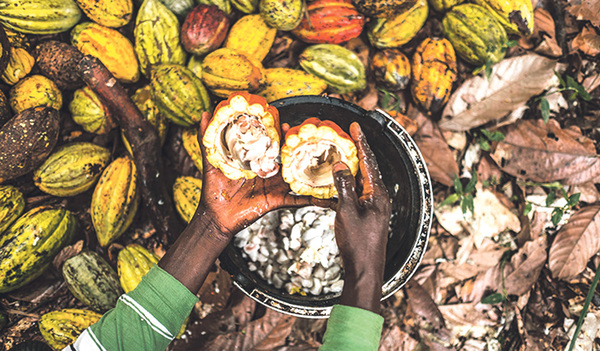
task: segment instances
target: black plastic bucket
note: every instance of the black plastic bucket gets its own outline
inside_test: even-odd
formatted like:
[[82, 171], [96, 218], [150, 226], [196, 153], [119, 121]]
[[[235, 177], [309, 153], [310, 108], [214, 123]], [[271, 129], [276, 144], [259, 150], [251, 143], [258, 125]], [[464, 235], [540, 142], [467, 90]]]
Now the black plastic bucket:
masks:
[[[433, 212], [433, 202], [430, 178], [424, 161], [414, 141], [402, 127], [383, 111], [367, 111], [351, 103], [338, 99], [325, 96], [300, 96], [277, 100], [271, 104], [278, 109], [281, 122], [296, 126], [311, 117], [330, 120], [336, 123], [347, 132], [351, 123], [356, 121], [360, 124], [377, 159], [383, 179], [392, 200], [392, 219], [390, 236], [388, 240], [382, 299], [389, 297], [401, 288], [415, 272], [424, 254], [428, 240]], [[234, 284], [252, 298], [268, 307], [284, 313], [307, 318], [327, 318], [333, 305], [338, 303], [340, 294], [326, 294], [315, 296], [290, 295], [283, 289], [277, 289], [249, 270], [247, 261], [242, 257], [241, 250], [231, 244], [220, 257], [222, 267], [228, 271], [233, 277]]]

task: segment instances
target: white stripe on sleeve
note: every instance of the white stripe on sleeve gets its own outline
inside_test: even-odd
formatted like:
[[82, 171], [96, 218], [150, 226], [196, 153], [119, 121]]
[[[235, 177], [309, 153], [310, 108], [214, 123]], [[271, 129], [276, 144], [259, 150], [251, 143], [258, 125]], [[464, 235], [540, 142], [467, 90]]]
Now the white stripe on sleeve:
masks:
[[73, 349], [77, 351], [107, 351], [101, 344], [91, 330], [90, 328], [85, 329], [72, 346], [68, 346], [62, 351], [72, 351]]
[[166, 327], [159, 321], [148, 311], [145, 308], [132, 298], [125, 294], [120, 296], [119, 300], [134, 310], [153, 330], [162, 336], [170, 340], [174, 339], [174, 337]]

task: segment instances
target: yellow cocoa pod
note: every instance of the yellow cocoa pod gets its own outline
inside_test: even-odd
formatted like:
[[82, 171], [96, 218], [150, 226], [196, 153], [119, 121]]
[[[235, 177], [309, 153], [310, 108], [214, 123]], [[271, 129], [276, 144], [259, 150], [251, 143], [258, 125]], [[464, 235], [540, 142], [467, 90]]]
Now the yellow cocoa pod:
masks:
[[256, 60], [261, 61], [266, 57], [272, 46], [276, 35], [277, 30], [267, 25], [261, 14], [254, 14], [245, 16], [239, 19], [231, 28], [224, 43], [224, 47], [237, 50]]
[[466, 0], [429, 0], [429, 4], [437, 11], [440, 12], [444, 12], [451, 9], [452, 7], [461, 3], [465, 1]]
[[33, 75], [23, 79], [11, 88], [9, 95], [9, 104], [15, 113], [19, 113], [29, 108], [41, 106], [47, 106], [59, 110], [62, 106], [62, 95], [55, 83], [51, 80], [41, 75]]
[[105, 247], [124, 233], [133, 220], [139, 203], [139, 192], [137, 186], [137, 171], [133, 160], [127, 157], [122, 157], [115, 160], [105, 169], [100, 178], [92, 196], [91, 205], [91, 214], [92, 222], [96, 232], [99, 244], [103, 247]]
[[85, 329], [98, 321], [103, 315], [93, 311], [80, 309], [64, 309], [55, 311], [42, 315], [39, 321], [39, 329], [47, 344], [55, 350], [61, 350], [73, 343]]
[[32, 68], [35, 63], [35, 59], [25, 49], [12, 47], [10, 51], [9, 61], [7, 66], [5, 70], [2, 75], [2, 80], [9, 85], [13, 85], [30, 73]]
[[411, 86], [411, 91], [414, 101], [430, 112], [436, 112], [440, 110], [448, 100], [457, 74], [456, 56], [453, 47], [447, 39], [426, 38], [417, 48], [414, 54], [412, 64], [413, 78]]
[[126, 25], [132, 19], [133, 5], [132, 0], [75, 0], [79, 6], [88, 17], [95, 22], [106, 27], [117, 28]]
[[228, 48], [220, 48], [208, 54], [204, 59], [202, 63], [202, 80], [205, 84], [215, 95], [225, 98], [229, 96], [232, 92], [241, 91], [256, 92], [265, 87], [266, 79], [263, 66], [258, 60], [251, 58], [236, 50]]
[[497, 20], [502, 24], [506, 31], [510, 34], [522, 35], [527, 36], [533, 33], [534, 25], [534, 14], [531, 0], [473, 0], [473, 2], [488, 9]]
[[126, 83], [132, 83], [137, 81], [140, 76], [139, 64], [132, 45], [128, 39], [115, 29], [108, 28], [92, 22], [78, 24], [71, 32], [71, 43], [84, 54], [87, 54], [98, 58], [114, 76], [117, 79]]
[[193, 217], [201, 198], [202, 180], [192, 177], [185, 176], [176, 178], [173, 188], [174, 203], [177, 211], [186, 222], [189, 223]]
[[377, 18], [370, 26], [368, 32], [368, 37], [371, 44], [378, 48], [389, 48], [398, 47], [407, 43], [414, 37], [424, 24], [428, 15], [428, 5], [426, 0], [418, 0], [415, 5], [408, 9], [394, 14], [390, 17], [386, 18]]
[[184, 148], [194, 163], [197, 169], [201, 172], [203, 171], [203, 160], [201, 151], [198, 140], [198, 130], [195, 126], [184, 130], [182, 134], [182, 139]]
[[117, 262], [117, 266], [120, 283], [125, 293], [132, 291], [140, 283], [142, 279], [153, 266], [158, 263], [159, 257], [138, 244], [130, 244], [119, 252]]
[[394, 49], [389, 49], [387, 50], [379, 51], [374, 54], [370, 64], [371, 69], [378, 85], [380, 85], [387, 89], [394, 91], [401, 90], [407, 87], [411, 77], [411, 69], [409, 60], [401, 51]]
[[117, 125], [109, 110], [100, 100], [95, 92], [87, 86], [74, 92], [73, 99], [69, 105], [69, 109], [72, 115], [73, 121], [82, 127], [87, 132], [98, 134], [105, 134], [109, 132]]
[[[155, 102], [152, 98], [152, 91], [150, 85], [144, 87], [137, 90], [131, 98], [142, 114], [153, 126], [157, 130], [162, 147], [166, 139], [168, 128], [168, 119], [162, 114], [161, 114]], [[122, 140], [130, 155], [133, 155], [130, 145], [123, 132], [121, 132]]]
[[265, 69], [266, 77], [266, 87], [257, 94], [264, 97], [269, 103], [276, 100], [287, 97], [303, 95], [318, 95], [324, 92], [327, 88], [327, 83], [322, 79], [314, 75], [301, 70], [297, 70], [288, 68], [273, 68], [269, 69]]
[[4, 28], [6, 34], [11, 47], [12, 48], [22, 48], [28, 50], [31, 48], [31, 44], [28, 37], [23, 33], [15, 31], [13, 31], [7, 28]]

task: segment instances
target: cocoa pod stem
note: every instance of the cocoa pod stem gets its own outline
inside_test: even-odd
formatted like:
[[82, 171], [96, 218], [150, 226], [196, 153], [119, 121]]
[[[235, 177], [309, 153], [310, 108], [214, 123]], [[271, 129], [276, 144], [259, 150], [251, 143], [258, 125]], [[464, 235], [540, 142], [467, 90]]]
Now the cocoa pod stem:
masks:
[[165, 244], [172, 243], [177, 235], [181, 232], [182, 228], [176, 217], [172, 200], [167, 191], [163, 169], [162, 158], [156, 156], [161, 154], [159, 135], [151, 124], [144, 118], [138, 108], [129, 97], [122, 86], [98, 59], [92, 56], [86, 55], [78, 64], [78, 72], [82, 79], [101, 99], [114, 114], [132, 148], [134, 161], [138, 170], [142, 184], [142, 192], [143, 204], [151, 211], [154, 225], [160, 236], [161, 241]]

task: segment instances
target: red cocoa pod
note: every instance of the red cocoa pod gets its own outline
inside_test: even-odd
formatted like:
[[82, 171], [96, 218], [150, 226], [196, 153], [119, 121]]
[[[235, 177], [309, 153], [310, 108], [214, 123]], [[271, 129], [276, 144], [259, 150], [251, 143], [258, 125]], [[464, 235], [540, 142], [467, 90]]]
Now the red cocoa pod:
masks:
[[229, 28], [229, 19], [226, 14], [215, 5], [198, 5], [187, 14], [181, 29], [181, 42], [185, 50], [190, 53], [197, 55], [203, 55], [218, 48], [225, 39]]
[[359, 36], [363, 29], [365, 21], [365, 16], [356, 9], [350, 0], [316, 0], [308, 4], [307, 11], [308, 16], [304, 16], [299, 26], [291, 32], [303, 41], [309, 43], [326, 43], [337, 44], [342, 43]]

